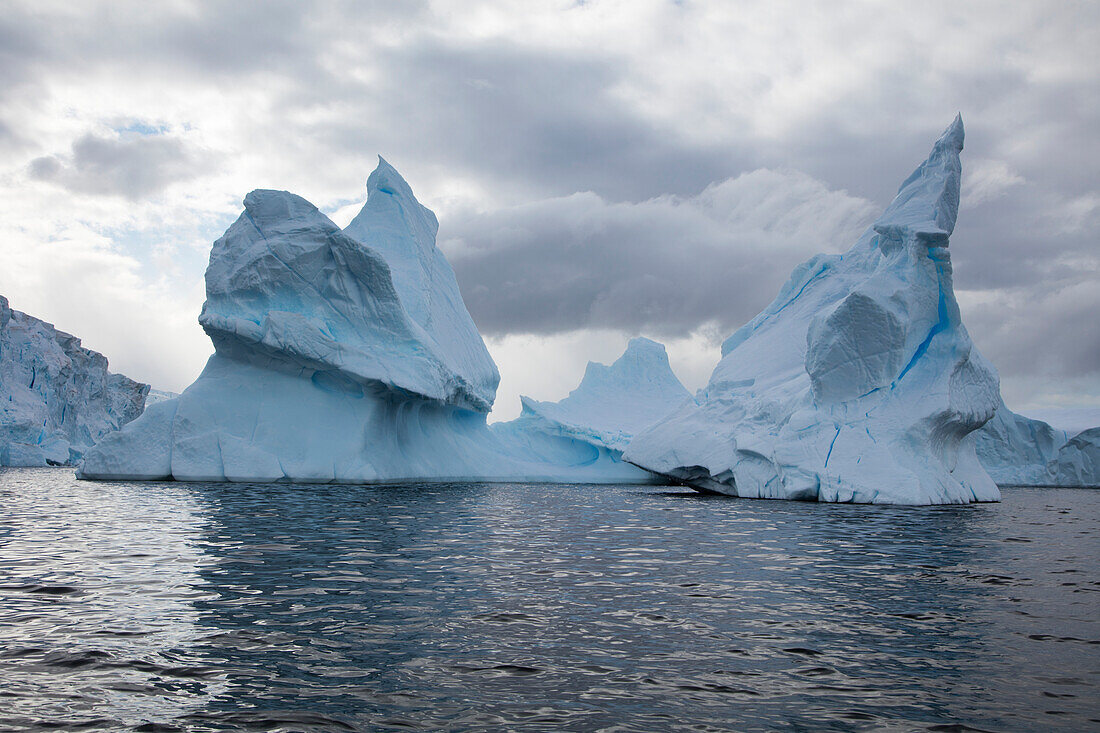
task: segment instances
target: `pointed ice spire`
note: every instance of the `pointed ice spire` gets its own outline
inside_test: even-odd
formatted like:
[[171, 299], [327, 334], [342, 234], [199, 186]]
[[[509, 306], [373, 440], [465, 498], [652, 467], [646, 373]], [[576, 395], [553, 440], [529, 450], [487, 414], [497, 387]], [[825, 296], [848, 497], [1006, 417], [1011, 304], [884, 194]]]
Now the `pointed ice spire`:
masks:
[[945, 246], [956, 222], [960, 197], [961, 165], [959, 155], [963, 148], [964, 130], [960, 112], [935, 144], [929, 156], [902, 184], [894, 200], [874, 224], [874, 230], [880, 234], [880, 248], [887, 251], [903, 242], [911, 235], [928, 246]]
[[431, 321], [430, 304], [432, 285], [436, 278], [436, 250], [435, 241], [438, 225], [435, 215], [417, 201], [409, 185], [391, 165], [380, 156], [378, 165], [367, 180], [368, 198], [361, 210], [345, 229], [344, 233], [381, 254], [389, 264], [402, 302], [412, 318], [426, 328]]
[[408, 182], [380, 155], [378, 165], [367, 180], [368, 198], [361, 211], [343, 231], [348, 236], [381, 255], [389, 266], [398, 297], [410, 317], [425, 330], [449, 362], [459, 366], [458, 373], [468, 380], [467, 391], [475, 395], [486, 408], [492, 404], [499, 379], [499, 374], [464, 304], [453, 270], [436, 244], [438, 222], [433, 212], [419, 203]]

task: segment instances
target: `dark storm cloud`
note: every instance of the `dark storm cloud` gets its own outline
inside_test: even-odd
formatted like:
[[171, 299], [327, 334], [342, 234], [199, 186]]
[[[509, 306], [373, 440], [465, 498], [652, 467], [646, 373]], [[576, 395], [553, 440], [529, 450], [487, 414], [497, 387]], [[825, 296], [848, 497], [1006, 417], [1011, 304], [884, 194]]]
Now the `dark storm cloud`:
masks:
[[139, 200], [159, 193], [172, 183], [193, 178], [209, 170], [214, 161], [210, 155], [192, 150], [181, 139], [172, 137], [130, 135], [118, 138], [102, 137], [89, 133], [73, 141], [71, 154], [63, 157], [45, 156], [31, 160], [28, 172], [32, 178], [57, 184], [73, 192], [95, 195], [120, 195], [132, 200]]

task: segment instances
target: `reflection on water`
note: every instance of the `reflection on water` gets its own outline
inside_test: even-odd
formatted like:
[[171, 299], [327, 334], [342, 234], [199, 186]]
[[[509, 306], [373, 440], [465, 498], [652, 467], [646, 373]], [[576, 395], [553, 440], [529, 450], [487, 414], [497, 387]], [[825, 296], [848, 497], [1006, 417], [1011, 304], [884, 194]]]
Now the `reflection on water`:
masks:
[[0, 491], [0, 728], [110, 730], [363, 730], [394, 729], [654, 730], [1089, 729], [1099, 724], [1100, 491], [1006, 490], [1001, 505], [916, 509], [731, 500], [653, 487], [474, 485], [384, 487], [84, 483], [60, 469], [1, 469]]

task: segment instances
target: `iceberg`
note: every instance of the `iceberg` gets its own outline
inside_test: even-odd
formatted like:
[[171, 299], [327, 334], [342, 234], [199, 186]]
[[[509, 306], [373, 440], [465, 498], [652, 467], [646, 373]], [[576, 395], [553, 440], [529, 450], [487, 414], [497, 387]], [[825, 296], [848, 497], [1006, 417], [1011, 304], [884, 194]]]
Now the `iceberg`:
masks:
[[1065, 431], [1059, 430], [1042, 421], [1028, 418], [1011, 411], [1002, 401], [998, 406], [995, 416], [974, 434], [976, 451], [982, 465], [998, 485], [1041, 486], [1049, 484], [1048, 465], [1056, 456], [1069, 437]]
[[151, 388], [149, 391], [145, 401], [146, 408], [156, 403], [177, 398], [179, 394], [173, 392]]
[[651, 483], [658, 480], [652, 473], [622, 461], [622, 454], [634, 435], [664, 417], [691, 396], [672, 371], [664, 345], [646, 338], [633, 338], [620, 358], [609, 366], [589, 361], [580, 385], [560, 402], [541, 402], [521, 395], [522, 413], [516, 420], [492, 425], [491, 430], [511, 454], [531, 456], [553, 465], [600, 468], [604, 480], [613, 478], [630, 483]]
[[[464, 304], [453, 271], [436, 244], [438, 224], [434, 214], [417, 201], [406, 181], [383, 159], [367, 181], [368, 198], [362, 210], [343, 231], [308, 201], [286, 191], [257, 190], [245, 196], [243, 213], [213, 245], [206, 275], [207, 300], [198, 319], [216, 349], [200, 376], [176, 398], [157, 401], [137, 420], [104, 438], [85, 457], [77, 476], [88, 479], [338, 482], [357, 483], [466, 480], [631, 483], [653, 475], [615, 459], [603, 447], [577, 438], [490, 428], [487, 421], [499, 380], [497, 369]], [[622, 430], [604, 420], [599, 430]], [[639, 343], [640, 358], [652, 350]]]
[[10, 308], [8, 300], [0, 295], [0, 465], [23, 466], [74, 465], [101, 436], [126, 424], [142, 413], [149, 386], [108, 371], [108, 361], [102, 354], [83, 347], [79, 338], [57, 329], [51, 324]]
[[1078, 433], [1064, 444], [1047, 466], [1047, 484], [1056, 486], [1100, 488], [1100, 427], [1094, 427]]
[[1100, 487], [1100, 427], [1087, 429], [1076, 434], [1054, 427], [1043, 421], [1025, 417], [1010, 410], [1002, 402], [993, 418], [975, 433], [976, 451], [980, 461], [997, 484], [1016, 486]]
[[625, 460], [700, 490], [746, 497], [893, 504], [941, 504], [999, 500], [999, 489], [978, 461], [972, 433], [992, 418], [1000, 401], [998, 374], [973, 346], [961, 319], [954, 293], [948, 242], [957, 217], [964, 129], [958, 116], [934, 145], [929, 157], [903, 182], [893, 202], [851, 249], [840, 255], [818, 255], [797, 267], [772, 304], [724, 342], [720, 361], [705, 388], [671, 415], [635, 436], [624, 453]]
[[470, 476], [495, 465], [491, 450], [478, 442], [500, 377], [461, 299], [452, 270], [436, 246], [437, 222], [391, 166], [382, 159], [367, 181], [368, 202], [344, 231], [309, 202], [286, 191], [256, 190], [245, 196], [243, 213], [213, 245], [205, 278], [207, 297], [198, 320], [216, 349], [201, 374], [178, 398], [156, 402], [142, 418], [106, 438], [86, 456], [78, 475], [87, 478], [269, 481], [273, 480], [362, 482]]

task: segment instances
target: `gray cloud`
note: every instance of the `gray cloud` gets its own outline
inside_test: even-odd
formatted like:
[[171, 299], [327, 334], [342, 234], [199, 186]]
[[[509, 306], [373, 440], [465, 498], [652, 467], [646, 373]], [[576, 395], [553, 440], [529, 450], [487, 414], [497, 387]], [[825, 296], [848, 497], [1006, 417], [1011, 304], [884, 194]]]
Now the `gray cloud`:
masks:
[[1058, 288], [1044, 291], [1028, 287], [1002, 290], [988, 301], [970, 306], [962, 313], [975, 342], [987, 357], [1000, 367], [1003, 377], [1058, 378], [1097, 375], [1100, 358], [1100, 330], [1096, 326], [1096, 315], [1100, 310], [1100, 289], [1093, 278], [1081, 277], [1074, 283], [1067, 283]]
[[56, 184], [76, 193], [99, 195], [120, 195], [132, 200], [139, 200], [159, 193], [172, 183], [188, 180], [208, 171], [215, 159], [207, 153], [194, 150], [177, 137], [129, 135], [117, 138], [101, 137], [89, 132], [73, 142], [71, 155], [38, 157], [30, 162], [28, 172], [31, 178]]
[[773, 297], [794, 266], [816, 252], [845, 250], [869, 223], [873, 208], [867, 201], [834, 191], [804, 174], [776, 172], [762, 169], [716, 184], [694, 197], [665, 196], [637, 203], [612, 203], [593, 193], [576, 194], [489, 213], [455, 217], [441, 229], [442, 245], [455, 267], [468, 307], [482, 331], [493, 336], [516, 332], [554, 333], [601, 326], [678, 338], [707, 323], [727, 333], [749, 319]]
[[335, 121], [324, 117], [304, 132], [308, 139], [323, 141], [326, 149], [370, 160], [377, 151], [395, 160], [409, 160], [483, 181], [493, 188], [535, 197], [567, 195], [579, 191], [594, 191], [611, 200], [642, 200], [666, 193], [695, 194], [713, 182], [754, 167], [755, 156], [748, 145], [686, 143], [670, 130], [656, 128], [612, 94], [629, 72], [622, 60], [593, 54], [568, 56], [503, 40], [472, 45], [432, 38], [402, 46], [378, 49], [370, 58], [373, 82], [367, 86], [336, 81], [333, 86], [294, 87], [275, 104], [280, 114], [323, 105], [336, 98], [352, 112]]
[[[653, 47], [600, 42], [593, 24], [614, 13], [594, 2], [593, 15], [574, 22], [594, 42], [568, 43], [569, 25], [553, 37], [457, 28], [454, 18], [425, 3], [318, 4], [218, 2], [153, 6], [115, 3], [65, 10], [14, 5], [0, 20], [0, 139], [34, 144], [36, 106], [61, 80], [97, 87], [119, 79], [166, 97], [202, 124], [202, 112], [172, 93], [178, 83], [250, 104], [239, 119], [217, 121], [234, 130], [233, 151], [276, 159], [275, 171], [337, 197], [355, 191], [379, 151], [396, 164], [420, 193], [440, 179], [457, 180], [521, 205], [447, 212], [441, 231], [474, 318], [487, 333], [551, 333], [596, 326], [676, 335], [708, 323], [728, 333], [767, 305], [793, 265], [816, 251], [845, 249], [866, 212], [882, 208], [957, 110], [962, 110], [968, 131], [963, 177], [975, 175], [952, 244], [957, 288], [974, 306], [963, 311], [975, 339], [1004, 375], [1058, 378], [1100, 375], [1095, 325], [1082, 321], [1081, 300], [1066, 303], [1051, 294], [1083, 291], [1100, 280], [1100, 180], [1100, 43], [1100, 5], [857, 5], [805, 21], [801, 12], [740, 7], [738, 21], [711, 35], [697, 3], [672, 8]], [[17, 163], [24, 174], [80, 192], [142, 198], [200, 175], [211, 162], [174, 136], [109, 137], [86, 135], [64, 155], [45, 145]], [[741, 175], [761, 168], [805, 172], [823, 187], [805, 201], [791, 191], [798, 174]], [[831, 191], [848, 191], [847, 202], [874, 201], [868, 209], [815, 208]], [[760, 191], [755, 213], [743, 207], [749, 183]], [[292, 187], [279, 179], [254, 184]], [[773, 36], [791, 43], [760, 44]]]

